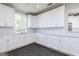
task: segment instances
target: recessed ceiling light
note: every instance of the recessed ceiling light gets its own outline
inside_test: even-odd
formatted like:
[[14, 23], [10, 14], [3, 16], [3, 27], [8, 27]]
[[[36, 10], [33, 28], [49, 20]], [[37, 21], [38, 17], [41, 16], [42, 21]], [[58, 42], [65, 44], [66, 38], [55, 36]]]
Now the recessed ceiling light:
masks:
[[37, 5], [36, 4], [36, 8], [39, 8], [41, 6]]

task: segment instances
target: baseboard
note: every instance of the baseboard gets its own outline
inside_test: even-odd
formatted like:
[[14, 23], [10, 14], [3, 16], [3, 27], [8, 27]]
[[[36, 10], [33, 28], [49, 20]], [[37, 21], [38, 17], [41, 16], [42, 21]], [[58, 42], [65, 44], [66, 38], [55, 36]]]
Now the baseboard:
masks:
[[51, 48], [49, 47], [36, 42], [33, 43], [40, 45], [49, 49], [54, 50], [60, 52], [69, 56], [75, 56], [71, 54], [60, 50], [53, 48]]

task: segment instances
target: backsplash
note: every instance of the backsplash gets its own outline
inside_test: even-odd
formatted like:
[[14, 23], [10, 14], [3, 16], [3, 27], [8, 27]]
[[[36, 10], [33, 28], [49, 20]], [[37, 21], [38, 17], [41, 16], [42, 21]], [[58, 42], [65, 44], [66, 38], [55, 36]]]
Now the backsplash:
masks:
[[15, 34], [14, 31], [15, 30], [11, 27], [0, 27], [0, 35], [11, 35]]
[[46, 33], [51, 34], [55, 32], [55, 33], [58, 32], [64, 32], [64, 28], [60, 27], [56, 28], [42, 28], [36, 29], [36, 32], [41, 33]]
[[[19, 33], [16, 33], [14, 28], [12, 27], [0, 27], [0, 35], [15, 35]], [[29, 33], [33, 33], [35, 31], [32, 29], [27, 29], [27, 32], [24, 34]]]

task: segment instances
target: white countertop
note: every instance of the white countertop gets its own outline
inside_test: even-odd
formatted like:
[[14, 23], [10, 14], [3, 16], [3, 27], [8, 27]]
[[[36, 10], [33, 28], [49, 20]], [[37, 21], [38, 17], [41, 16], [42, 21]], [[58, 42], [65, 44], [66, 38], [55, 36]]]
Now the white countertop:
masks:
[[15, 34], [0, 34], [0, 36], [21, 36], [30, 35], [34, 33], [17, 33]]

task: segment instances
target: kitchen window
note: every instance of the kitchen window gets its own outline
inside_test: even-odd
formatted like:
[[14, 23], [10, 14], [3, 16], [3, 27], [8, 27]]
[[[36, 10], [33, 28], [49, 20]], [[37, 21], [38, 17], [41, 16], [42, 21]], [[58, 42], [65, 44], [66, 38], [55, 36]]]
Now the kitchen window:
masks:
[[16, 32], [21, 33], [25, 33], [27, 28], [27, 16], [25, 15], [16, 13], [15, 18], [15, 28]]

